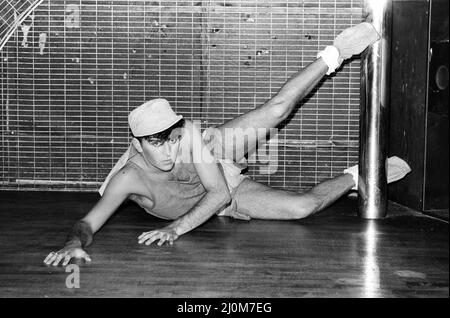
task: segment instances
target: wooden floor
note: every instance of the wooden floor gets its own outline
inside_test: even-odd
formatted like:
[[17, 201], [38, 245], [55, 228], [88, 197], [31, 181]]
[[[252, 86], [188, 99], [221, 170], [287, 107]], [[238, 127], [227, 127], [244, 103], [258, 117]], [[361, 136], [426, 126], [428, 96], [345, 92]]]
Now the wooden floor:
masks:
[[449, 297], [449, 224], [414, 212], [390, 202], [388, 218], [378, 221], [362, 220], [356, 216], [356, 200], [345, 199], [318, 215], [300, 221], [267, 221], [253, 220], [249, 222], [215, 217], [196, 230], [181, 237], [172, 247], [142, 246], [137, 243], [137, 238], [142, 232], [163, 226], [167, 223], [150, 216], [131, 203], [125, 204], [96, 236], [94, 243], [88, 250], [93, 262], [89, 264], [80, 264], [80, 288], [66, 288], [68, 274], [63, 267], [48, 267], [42, 261], [49, 252], [60, 248], [67, 232], [74, 222], [85, 214], [98, 198], [95, 194], [0, 192], [0, 297], [192, 297]]

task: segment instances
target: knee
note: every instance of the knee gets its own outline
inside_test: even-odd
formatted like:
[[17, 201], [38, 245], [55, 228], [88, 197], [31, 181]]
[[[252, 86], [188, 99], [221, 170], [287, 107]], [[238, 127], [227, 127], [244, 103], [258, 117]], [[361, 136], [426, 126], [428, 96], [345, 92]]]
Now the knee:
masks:
[[319, 202], [313, 195], [307, 194], [303, 194], [299, 196], [297, 201], [293, 204], [284, 208], [283, 214], [285, 215], [287, 219], [300, 219], [305, 218], [317, 212], [319, 207]]

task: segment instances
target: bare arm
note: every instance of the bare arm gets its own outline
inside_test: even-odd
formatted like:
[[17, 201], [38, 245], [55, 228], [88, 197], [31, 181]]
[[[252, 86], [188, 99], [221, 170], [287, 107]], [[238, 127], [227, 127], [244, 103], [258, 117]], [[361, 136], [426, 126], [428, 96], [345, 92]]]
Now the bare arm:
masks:
[[131, 169], [125, 168], [118, 172], [111, 180], [106, 188], [102, 197], [86, 216], [81, 221], [88, 223], [93, 233], [96, 233], [101, 227], [111, 216], [120, 205], [132, 193], [136, 193], [136, 179], [135, 172]]
[[222, 207], [229, 202], [229, 194], [225, 196], [222, 192], [215, 190], [209, 189], [203, 198], [190, 211], [175, 221], [170, 225], [178, 236], [186, 233], [194, 229], [206, 221], [212, 216]]
[[48, 265], [52, 264], [56, 267], [64, 258], [63, 266], [67, 265], [71, 258], [83, 258], [87, 261], [90, 261], [90, 258], [83, 249], [91, 243], [93, 239], [93, 234], [97, 232], [100, 228], [109, 218], [126, 198], [128, 197], [132, 190], [135, 183], [133, 179], [131, 171], [124, 169], [111, 179], [102, 197], [84, 218], [76, 223], [68, 234], [64, 248], [55, 253], [50, 253], [44, 261]]
[[202, 224], [212, 216], [222, 207], [231, 200], [225, 180], [213, 156], [204, 143], [201, 135], [197, 128], [193, 126], [191, 122], [187, 122], [187, 131], [191, 133], [191, 148], [194, 165], [202, 183], [206, 190], [206, 194], [190, 211], [161, 230], [152, 231], [143, 233], [139, 238], [139, 244], [144, 242], [148, 245], [155, 241], [159, 240], [158, 245], [162, 245], [167, 240], [171, 245], [175, 239], [179, 236], [188, 232]]
[[226, 182], [213, 156], [204, 143], [200, 132], [193, 124], [187, 123], [192, 129], [192, 148], [191, 148], [194, 165], [202, 183], [206, 190], [206, 194], [191, 211], [187, 213], [172, 223], [172, 225], [175, 229], [177, 234], [181, 235], [197, 227], [206, 221], [222, 207], [231, 200], [226, 183]]

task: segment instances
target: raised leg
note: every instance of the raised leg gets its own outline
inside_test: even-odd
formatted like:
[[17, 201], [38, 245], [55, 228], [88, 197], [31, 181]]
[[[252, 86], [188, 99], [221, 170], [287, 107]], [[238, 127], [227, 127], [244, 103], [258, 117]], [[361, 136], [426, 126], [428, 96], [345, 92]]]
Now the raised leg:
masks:
[[222, 146], [222, 157], [232, 159], [238, 162], [242, 160], [247, 153], [251, 153], [256, 149], [257, 143], [264, 141], [271, 128], [277, 127], [292, 111], [297, 103], [309, 93], [326, 73], [328, 68], [325, 62], [320, 58], [299, 72], [293, 75], [271, 99], [259, 107], [235, 118], [217, 127], [214, 133], [214, 138], [220, 138]]
[[379, 39], [379, 35], [370, 23], [362, 23], [346, 29], [338, 35], [334, 41], [333, 46], [329, 46], [319, 53], [319, 58], [302, 70], [292, 76], [271, 99], [259, 107], [251, 111], [223, 124], [216, 129], [221, 146], [222, 157], [232, 159], [238, 162], [248, 153], [252, 153], [256, 148], [258, 142], [264, 141], [269, 130], [278, 126], [292, 111], [297, 103], [311, 91], [325, 74], [330, 74], [338, 68], [343, 60], [360, 53], [367, 47]]

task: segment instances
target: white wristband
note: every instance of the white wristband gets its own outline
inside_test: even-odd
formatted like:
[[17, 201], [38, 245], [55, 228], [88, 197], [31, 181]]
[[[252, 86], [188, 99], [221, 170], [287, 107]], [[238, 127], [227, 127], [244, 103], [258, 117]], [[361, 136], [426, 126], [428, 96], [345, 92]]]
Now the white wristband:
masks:
[[340, 54], [338, 49], [334, 46], [326, 46], [324, 50], [320, 51], [317, 55], [317, 58], [322, 58], [325, 63], [326, 63], [328, 67], [328, 72], [325, 74], [329, 75], [335, 71], [340, 65], [341, 64], [339, 58]]

